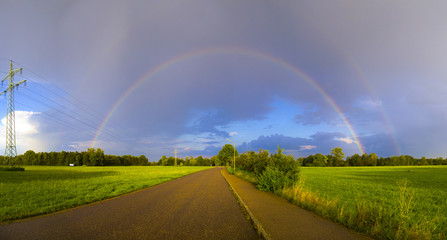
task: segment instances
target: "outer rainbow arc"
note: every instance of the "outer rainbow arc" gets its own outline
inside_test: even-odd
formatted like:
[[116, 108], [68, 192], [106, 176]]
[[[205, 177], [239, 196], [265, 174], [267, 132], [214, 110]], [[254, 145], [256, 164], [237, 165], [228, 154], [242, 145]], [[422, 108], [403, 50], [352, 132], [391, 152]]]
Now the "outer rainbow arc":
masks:
[[332, 98], [311, 78], [306, 74], [291, 64], [280, 58], [261, 52], [253, 50], [233, 47], [217, 47], [215, 48], [206, 48], [187, 52], [172, 58], [167, 61], [160, 64], [153, 68], [127, 89], [127, 90], [117, 101], [106, 116], [100, 126], [92, 142], [92, 146], [93, 148], [104, 127], [112, 115], [127, 97], [141, 84], [159, 72], [174, 64], [181, 62], [190, 58], [198, 57], [206, 55], [222, 53], [231, 54], [240, 54], [259, 58], [273, 62], [282, 66], [293, 72], [302, 78], [319, 92], [337, 113], [340, 117], [354, 138], [356, 144], [361, 154], [364, 154], [364, 149], [358, 137], [351, 124]]
[[[352, 55], [345, 51], [345, 55], [348, 61], [360, 79], [365, 85], [370, 95], [376, 98], [377, 98], [377, 94], [373, 87], [371, 86], [370, 82]], [[390, 119], [386, 113], [383, 107], [381, 107], [380, 110], [381, 115], [387, 126], [388, 130], [391, 135], [392, 140], [394, 145], [395, 151], [397, 155], [401, 155], [401, 150], [398, 143], [397, 139], [394, 133], [395, 131], [392, 126]]]

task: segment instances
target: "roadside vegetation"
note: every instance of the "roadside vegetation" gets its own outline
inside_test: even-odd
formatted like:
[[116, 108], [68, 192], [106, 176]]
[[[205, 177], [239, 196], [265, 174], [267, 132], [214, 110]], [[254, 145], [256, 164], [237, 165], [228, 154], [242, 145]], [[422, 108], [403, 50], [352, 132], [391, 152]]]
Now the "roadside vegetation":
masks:
[[9, 221], [49, 213], [90, 203], [117, 196], [165, 182], [198, 171], [209, 169], [209, 167], [143, 167], [139, 166], [123, 167], [84, 167], [26, 166], [26, 171], [18, 172], [0, 171], [0, 222]]
[[[257, 152], [247, 152], [240, 155], [236, 158], [236, 173], [231, 167], [229, 171], [253, 183], [260, 189], [266, 191], [271, 191], [297, 205], [315, 212], [322, 216], [378, 239], [446, 239], [447, 229], [447, 166], [406, 166], [384, 167], [300, 167], [303, 163], [303, 159], [298, 159], [282, 154], [282, 149], [278, 149], [273, 155], [264, 150]], [[341, 149], [333, 149], [330, 159], [342, 159], [338, 162], [344, 161]]]

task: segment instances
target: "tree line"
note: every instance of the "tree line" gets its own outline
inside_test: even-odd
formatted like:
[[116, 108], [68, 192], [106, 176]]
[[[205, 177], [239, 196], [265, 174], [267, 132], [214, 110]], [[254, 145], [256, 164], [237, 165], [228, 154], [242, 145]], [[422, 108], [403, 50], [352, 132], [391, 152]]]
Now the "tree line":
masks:
[[[146, 166], [150, 164], [147, 157], [143, 155], [139, 156], [123, 155], [124, 156], [106, 155], [102, 149], [89, 148], [87, 151], [79, 152], [68, 152], [64, 151], [58, 152], [41, 152], [35, 153], [34, 151], [30, 150], [21, 155], [19, 155], [14, 159], [15, 165], [33, 165], [56, 166], [67, 166], [71, 164], [75, 166], [130, 166]], [[7, 160], [5, 156], [0, 156], [0, 165], [8, 165]]]
[[[161, 159], [156, 162], [150, 162], [145, 155], [136, 156], [128, 155], [119, 156], [115, 155], [106, 155], [103, 150], [99, 148], [90, 148], [86, 151], [78, 152], [68, 152], [64, 151], [58, 152], [39, 152], [37, 153], [32, 150], [29, 150], [13, 159], [14, 165], [32, 165], [55, 166], [67, 166], [71, 164], [75, 166], [174, 166], [177, 162], [177, 166], [211, 166], [222, 165], [222, 161], [219, 160], [217, 156], [210, 158], [205, 158], [201, 156], [195, 157], [192, 156], [183, 158], [178, 158], [162, 156]], [[7, 158], [4, 156], [0, 156], [0, 166], [4, 165], [8, 165]]]
[[[66, 166], [72, 164], [76, 166], [164, 166], [230, 166], [233, 162], [233, 158], [236, 157], [236, 165], [239, 166], [247, 161], [252, 161], [255, 157], [256, 153], [253, 151], [246, 152], [240, 155], [231, 144], [227, 144], [219, 151], [218, 155], [208, 158], [200, 156], [194, 157], [176, 158], [172, 156], [163, 156], [156, 162], [149, 162], [148, 158], [143, 155], [139, 156], [125, 155], [121, 156], [104, 154], [103, 150], [99, 148], [90, 148], [86, 151], [80, 152], [68, 152], [64, 151], [58, 152], [40, 152], [36, 153], [30, 150], [21, 155], [19, 155], [14, 159], [15, 165], [33, 165], [56, 166]], [[320, 153], [295, 159], [300, 166], [334, 167], [345, 166], [397, 166], [430, 165], [447, 165], [447, 159], [440, 158], [416, 158], [406, 155], [386, 157], [378, 157], [376, 153], [355, 154], [346, 158], [341, 148], [334, 148], [329, 155], [324, 155]], [[8, 165], [6, 157], [0, 155], [0, 165]], [[269, 151], [260, 149], [260, 151]], [[287, 157], [293, 158], [291, 155]]]
[[[302, 157], [295, 159], [300, 166], [329, 167], [356, 166], [408, 166], [431, 165], [447, 165], [447, 158], [443, 159], [442, 157], [436, 158], [428, 158], [424, 157], [420, 158], [415, 158], [408, 155], [385, 157], [380, 157], [380, 159], [376, 153], [371, 153], [369, 154], [365, 153], [361, 155], [357, 154], [345, 157], [342, 148], [333, 148], [330, 154], [326, 155], [319, 153], [305, 157]], [[257, 155], [264, 151], [268, 152], [268, 150], [260, 149], [258, 154], [251, 150], [240, 155], [235, 150], [236, 160], [236, 167], [244, 165], [248, 162], [255, 161]], [[229, 163], [232, 164], [233, 160], [233, 146], [227, 143], [222, 149], [217, 156], [224, 165]], [[294, 158], [290, 154], [288, 158]]]
[[318, 166], [322, 167], [339, 166], [409, 166], [432, 165], [447, 165], [447, 159], [443, 159], [442, 157], [436, 158], [428, 158], [424, 157], [420, 158], [415, 158], [411, 156], [406, 155], [386, 157], [378, 157], [376, 153], [371, 153], [369, 154], [365, 153], [361, 155], [357, 154], [350, 156], [346, 157], [346, 161], [341, 158], [336, 158], [333, 154], [329, 155], [325, 155], [318, 153], [320, 154], [311, 155], [297, 159], [301, 164], [303, 166]]
[[165, 166], [216, 166], [221, 165], [221, 162], [216, 155], [210, 158], [205, 158], [201, 156], [195, 157], [192, 156], [183, 158], [176, 158], [171, 156], [167, 158], [165, 155], [161, 157], [159, 161], [152, 163], [152, 165]]

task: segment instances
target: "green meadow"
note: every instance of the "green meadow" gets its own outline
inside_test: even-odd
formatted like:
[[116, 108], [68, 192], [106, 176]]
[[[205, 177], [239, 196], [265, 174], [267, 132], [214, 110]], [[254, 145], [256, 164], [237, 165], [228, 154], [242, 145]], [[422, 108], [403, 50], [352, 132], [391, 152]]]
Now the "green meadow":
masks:
[[380, 239], [445, 239], [447, 231], [447, 166], [401, 166], [397, 167], [339, 167], [335, 168], [327, 167], [301, 167], [301, 180], [299, 185], [291, 189], [283, 190], [280, 195], [299, 205], [312, 210], [335, 221]]
[[69, 167], [25, 166], [26, 171], [20, 172], [0, 171], [0, 222], [9, 221], [49, 213], [98, 201], [117, 196], [165, 182], [192, 173], [211, 168], [209, 167], [154, 167], [140, 166], [118, 167]]

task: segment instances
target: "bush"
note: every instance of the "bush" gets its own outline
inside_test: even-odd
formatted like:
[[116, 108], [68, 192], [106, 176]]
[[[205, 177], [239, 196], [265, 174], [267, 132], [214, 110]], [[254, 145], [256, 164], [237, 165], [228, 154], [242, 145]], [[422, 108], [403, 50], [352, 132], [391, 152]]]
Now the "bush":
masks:
[[272, 158], [269, 154], [268, 150], [260, 150], [258, 154], [256, 154], [256, 157], [254, 163], [254, 172], [257, 176], [261, 176], [267, 168], [269, 166], [273, 166], [275, 165]]
[[284, 173], [280, 171], [276, 168], [275, 167], [267, 166], [266, 170], [260, 175], [258, 181], [257, 185], [258, 189], [265, 191], [268, 191], [275, 192], [278, 190], [283, 188], [285, 183], [285, 177]]
[[295, 159], [292, 155], [286, 156], [283, 152], [284, 149], [280, 149], [278, 145], [278, 149], [274, 154], [270, 154], [267, 150], [260, 149], [258, 153], [250, 152], [241, 154], [237, 159], [237, 165], [240, 170], [250, 173], [257, 177], [258, 181], [257, 187], [261, 190], [275, 192], [283, 188], [292, 186], [298, 182], [300, 177], [300, 162], [295, 160]]

